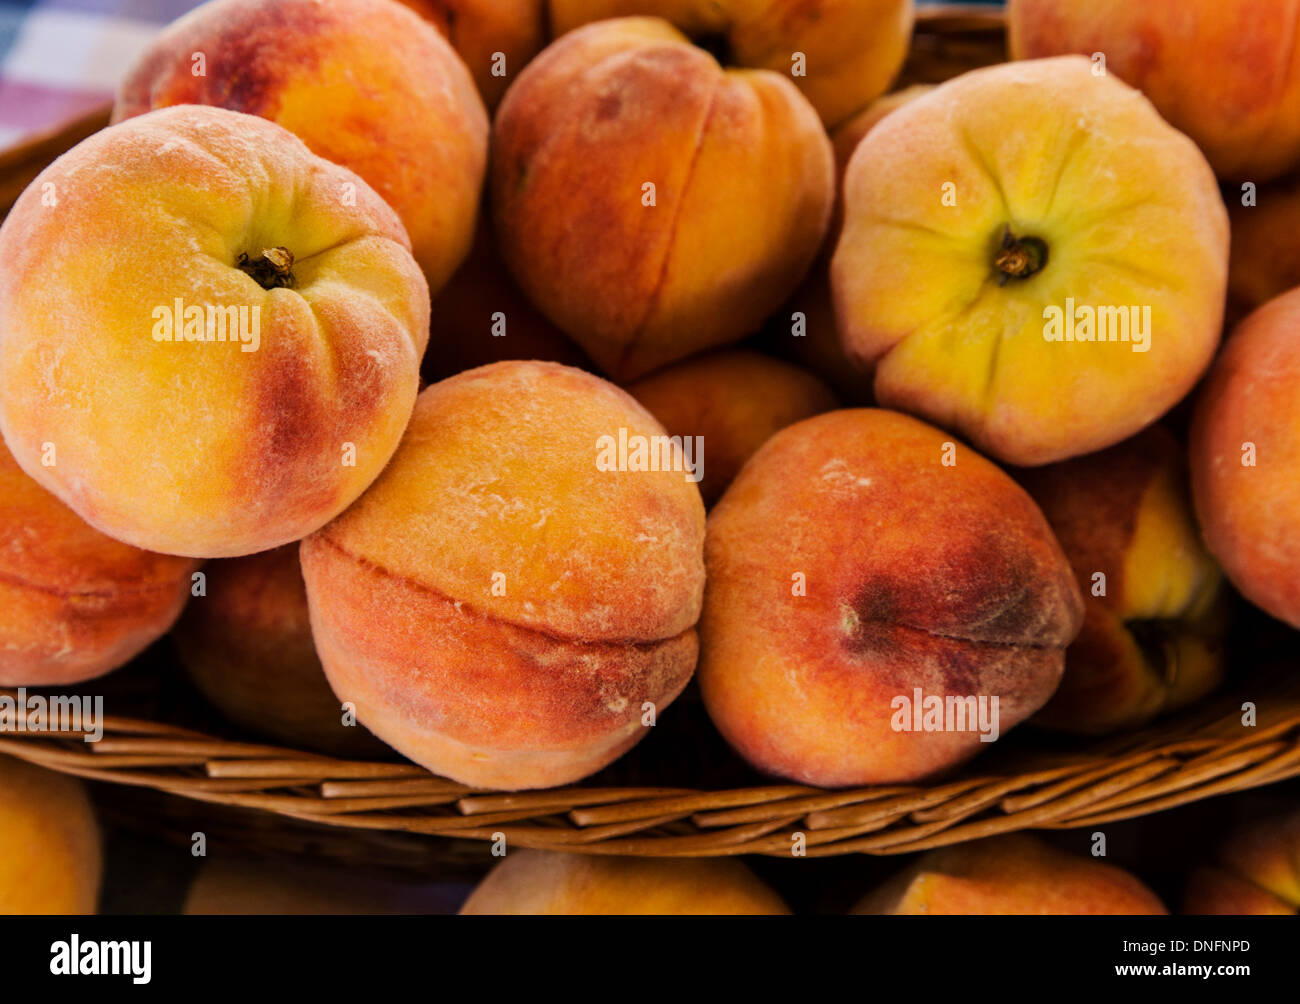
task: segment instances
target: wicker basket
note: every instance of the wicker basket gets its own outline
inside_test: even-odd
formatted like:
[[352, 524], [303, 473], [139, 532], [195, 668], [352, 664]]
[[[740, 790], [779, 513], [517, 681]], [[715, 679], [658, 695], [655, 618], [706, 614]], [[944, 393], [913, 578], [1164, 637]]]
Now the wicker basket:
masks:
[[[761, 854], [774, 856], [903, 853], [1018, 829], [1094, 826], [1300, 775], [1300, 674], [1295, 673], [1295, 635], [1245, 608], [1229, 648], [1235, 663], [1234, 691], [1136, 734], [1095, 742], [1065, 741], [1021, 728], [960, 772], [931, 783], [834, 791], [765, 782], [734, 758], [708, 724], [695, 692], [688, 689], [648, 740], [610, 768], [580, 785], [528, 793], [477, 792], [405, 762], [350, 762], [259, 743], [213, 717], [183, 681], [165, 641], [118, 673], [94, 684], [110, 708], [132, 710], [134, 717], [109, 716], [101, 742], [85, 744], [78, 733], [22, 732], [0, 734], [0, 752], [119, 787], [99, 794], [108, 817], [184, 842], [196, 829], [261, 850], [351, 859], [407, 870], [483, 863], [483, 842], [503, 833], [511, 845], [596, 853], [675, 856]], [[935, 82], [1006, 56], [999, 10], [965, 6], [923, 9], [903, 82]], [[7, 207], [46, 162], [108, 121], [106, 109], [0, 157], [0, 200]], [[1258, 709], [1254, 725], [1242, 725], [1245, 702]]]

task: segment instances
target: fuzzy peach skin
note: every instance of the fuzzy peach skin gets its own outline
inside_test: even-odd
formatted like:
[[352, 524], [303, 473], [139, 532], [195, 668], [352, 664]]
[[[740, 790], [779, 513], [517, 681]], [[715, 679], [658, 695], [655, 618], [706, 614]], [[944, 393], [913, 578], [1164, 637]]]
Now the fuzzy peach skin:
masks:
[[101, 840], [93, 809], [81, 781], [7, 756], [0, 756], [0, 915], [92, 914], [96, 912], [102, 872]]
[[411, 884], [360, 874], [344, 868], [302, 862], [240, 857], [215, 857], [204, 860], [194, 876], [182, 906], [182, 915], [236, 915], [325, 916], [421, 915], [453, 913], [453, 904], [447, 901], [446, 893], [434, 885]]
[[[486, 164], [488, 117], [469, 72], [450, 45], [430, 24], [394, 0], [211, 0], [175, 21], [158, 35], [121, 83], [113, 113], [115, 122], [158, 108], [188, 103], [215, 106], [265, 117], [294, 132], [317, 155], [357, 172], [398, 212], [409, 234], [411, 247], [433, 290], [439, 289], [469, 251]], [[203, 76], [193, 73], [195, 52], [207, 59]]]
[[645, 858], [572, 854], [527, 849], [512, 851], [483, 880], [460, 909], [461, 915], [784, 915], [790, 913], [782, 899], [740, 862], [732, 858]]
[[704, 511], [697, 487], [680, 468], [680, 450], [665, 455], [679, 470], [600, 470], [598, 464], [600, 437], [665, 436], [662, 427], [625, 392], [583, 371], [548, 362], [504, 362], [463, 373], [423, 391], [402, 445], [379, 480], [348, 512], [303, 542], [301, 556], [316, 644], [333, 690], [381, 740], [434, 772], [477, 787], [516, 789], [566, 784], [596, 771], [634, 745], [686, 684], [694, 669], [703, 578]]
[[[766, 330], [774, 337], [777, 350], [813, 372], [827, 382], [847, 404], [872, 404], [868, 378], [860, 365], [848, 355], [838, 334], [830, 284], [830, 263], [841, 231], [843, 219], [842, 200], [839, 196], [843, 175], [852, 154], [864, 136], [890, 113], [933, 89], [933, 85], [917, 84], [881, 97], [834, 129], [831, 134], [837, 173], [836, 195], [830, 224], [820, 254], [804, 280]], [[794, 313], [803, 314], [803, 335], [794, 336]]]
[[1297, 629], [1300, 623], [1300, 481], [1300, 337], [1300, 289], [1274, 299], [1250, 315], [1233, 331], [1201, 390], [1191, 428], [1190, 457], [1195, 510], [1207, 544], [1237, 589], [1251, 602]]
[[1032, 834], [1013, 833], [928, 851], [912, 866], [865, 897], [851, 912], [858, 914], [927, 915], [1164, 915], [1168, 911], [1151, 890], [1125, 870], [1101, 861], [1062, 851]]
[[1300, 912], [1300, 811], [1289, 815], [1252, 822], [1240, 828], [1218, 849], [1216, 865], [1197, 869], [1190, 878], [1184, 901], [1184, 913], [1223, 915], [1253, 914], [1260, 915], [1294, 915]]
[[753, 453], [777, 431], [795, 422], [837, 407], [836, 395], [814, 375], [792, 365], [748, 350], [732, 349], [697, 356], [661, 370], [628, 386], [627, 390], [662, 423], [671, 436], [701, 437], [703, 462], [700, 488], [706, 507], [714, 503]]
[[[742, 67], [770, 70], [788, 76], [810, 101], [828, 127], [836, 125], [884, 92], [903, 64], [911, 36], [914, 13], [912, 0], [549, 0], [552, 29], [557, 35], [594, 20], [635, 15], [660, 16], [694, 39], [718, 42], [729, 63]], [[794, 53], [804, 54], [803, 75], [794, 76]]]
[[1069, 560], [1085, 597], [1085, 625], [1066, 653], [1065, 675], [1054, 697], [1034, 718], [1035, 724], [1075, 733], [1098, 734], [1139, 727], [1158, 715], [1193, 703], [1219, 686], [1224, 672], [1223, 637], [1227, 629], [1228, 597], [1218, 565], [1205, 549], [1192, 511], [1184, 450], [1169, 432], [1157, 425], [1107, 451], [1018, 473], [1019, 480], [1041, 508]]
[[[94, 135], [51, 164], [20, 197], [0, 232], [0, 430], [21, 468], [100, 532], [148, 550], [202, 558], [243, 555], [300, 539], [346, 508], [378, 474], [400, 439], [418, 390], [418, 364], [428, 337], [428, 290], [397, 215], [356, 174], [316, 157], [290, 133], [267, 120], [219, 109], [184, 105], [132, 119]], [[195, 323], [190, 341], [161, 340], [178, 301], [186, 311], [247, 309], [240, 339], [220, 341], [226, 330]], [[255, 264], [265, 252], [284, 247], [293, 257], [288, 289]], [[338, 199], [343, 186], [354, 186], [355, 206]]]
[[54, 687], [85, 681], [121, 666], [168, 630], [186, 602], [196, 561], [139, 550], [99, 533], [23, 472], [0, 441], [0, 685]]
[[[465, 62], [487, 107], [494, 110], [515, 74], [548, 42], [547, 0], [400, 0], [431, 23], [451, 44]], [[496, 61], [497, 52], [504, 58], [503, 65]]]
[[834, 187], [830, 143], [814, 110], [788, 79], [767, 70], [726, 70], [663, 19], [626, 17], [588, 25], [562, 36], [525, 68], [502, 102], [494, 124], [491, 191], [498, 250], [528, 297], [611, 377], [624, 382], [703, 349], [726, 344], [756, 330], [794, 287], [809, 266], [825, 231]]
[[595, 369], [594, 364], [572, 340], [535, 309], [519, 289], [497, 254], [491, 228], [485, 216], [481, 216], [475, 241], [466, 260], [433, 300], [432, 313], [439, 335], [426, 351], [422, 364], [422, 376], [431, 383], [492, 362], [521, 359], [557, 362], [586, 369]]
[[1300, 285], [1300, 175], [1258, 187], [1252, 206], [1243, 205], [1241, 192], [1229, 191], [1228, 204], [1232, 238], [1228, 283], [1227, 321], [1233, 325], [1269, 300]]
[[1209, 0], [1009, 0], [1007, 15], [1010, 52], [1013, 60], [1076, 53], [1086, 56], [1104, 52], [1106, 70], [1146, 93], [1166, 120], [1197, 142], [1222, 178], [1264, 181], [1300, 162], [1300, 47], [1296, 43], [1300, 10], [1292, 0], [1251, 0], [1247, 3]]
[[194, 597], [171, 634], [186, 674], [205, 698], [228, 718], [251, 731], [296, 747], [304, 746], [346, 758], [364, 758], [383, 754], [386, 748], [358, 724], [343, 724], [344, 711], [329, 686], [314, 647], [297, 545], [289, 545], [250, 556], [207, 563], [204, 595]]
[[1064, 648], [1078, 632], [1084, 605], [1068, 564], [1044, 518], [1027, 494], [1002, 471], [963, 445], [948, 451], [944, 434], [910, 417], [883, 410], [851, 409], [810, 418], [778, 432], [750, 459], [710, 515], [706, 548], [707, 587], [701, 625], [700, 688], [707, 710], [722, 734], [746, 760], [765, 773], [825, 787], [904, 782], [930, 776], [989, 748], [972, 722], [965, 731], [895, 731], [896, 698], [931, 697], [997, 697], [1000, 736], [1043, 706], [1061, 678]]
[[[1185, 396], [1208, 365], [1219, 340], [1228, 257], [1228, 219], [1213, 174], [1195, 145], [1165, 124], [1147, 100], [1113, 76], [1094, 77], [1081, 56], [991, 66], [962, 75], [892, 112], [864, 137], [848, 165], [844, 183], [845, 226], [832, 263], [832, 285], [840, 331], [848, 352], [873, 368], [876, 400], [959, 432], [996, 459], [1019, 465], [1039, 465], [1112, 446], [1153, 422]], [[1109, 341], [1047, 340], [1051, 309], [1065, 311], [1072, 306], [1127, 308], [1150, 309], [1149, 341], [1137, 343], [1126, 329]]]

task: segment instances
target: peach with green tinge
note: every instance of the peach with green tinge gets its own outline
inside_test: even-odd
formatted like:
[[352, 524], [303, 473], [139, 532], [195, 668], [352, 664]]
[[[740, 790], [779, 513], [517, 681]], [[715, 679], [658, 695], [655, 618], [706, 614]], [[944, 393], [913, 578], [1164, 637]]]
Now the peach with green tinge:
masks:
[[1168, 912], [1157, 896], [1133, 875], [1117, 866], [1060, 850], [1035, 835], [1015, 833], [944, 847], [926, 853], [913, 865], [866, 896], [852, 911], [858, 914], [924, 915], [1163, 915]]
[[628, 386], [627, 390], [663, 424], [670, 435], [697, 438], [700, 452], [691, 454], [701, 465], [700, 490], [706, 506], [713, 505], [753, 453], [777, 431], [797, 421], [837, 407], [834, 393], [812, 374], [790, 364], [748, 350], [730, 349], [694, 357], [663, 369]]
[[[808, 784], [833, 787], [912, 781], [934, 775], [990, 748], [976, 720], [980, 699], [999, 737], [1039, 709], [1059, 685], [1065, 647], [1078, 633], [1084, 604], [1065, 557], [1041, 513], [1026, 493], [998, 467], [916, 419], [884, 410], [840, 410], [802, 421], [777, 433], [751, 458], [710, 514], [706, 550], [708, 583], [701, 623], [700, 688], [707, 710], [722, 734], [745, 759], [766, 773]], [[954, 699], [953, 729], [906, 730], [915, 720], [897, 701], [913, 702], [917, 687], [925, 698]], [[971, 718], [956, 721], [957, 698], [972, 698], [961, 705]]]
[[812, 107], [788, 79], [767, 70], [726, 70], [665, 21], [654, 18], [622, 18], [588, 24], [562, 36], [528, 65], [507, 93], [494, 124], [490, 188], [498, 250], [528, 297], [611, 377], [624, 382], [704, 349], [724, 345], [755, 331], [791, 291], [808, 268], [825, 231], [833, 193], [833, 165], [829, 141]]
[[602, 768], [640, 740], [686, 684], [694, 669], [703, 581], [704, 510], [697, 487], [681, 470], [602, 470], [601, 438], [666, 436], [661, 426], [631, 396], [589, 373], [547, 362], [502, 362], [452, 377], [423, 391], [401, 447], [373, 487], [347, 512], [302, 543], [301, 557], [317, 649], [336, 697], [354, 703], [360, 721], [396, 750], [435, 772], [476, 787], [522, 789], [569, 783]]
[[[98, 530], [140, 548], [195, 557], [236, 556], [298, 540], [344, 510], [377, 475], [398, 443], [413, 406], [429, 319], [428, 290], [397, 215], [356, 174], [314, 156], [294, 135], [266, 120], [225, 110], [190, 105], [164, 109], [109, 127], [57, 159], [23, 192], [0, 231], [0, 430], [21, 468]], [[345, 185], [355, 193], [354, 206], [337, 197]]]
[[1200, 392], [1191, 428], [1190, 457], [1195, 508], [1208, 547], [1238, 590], [1255, 605], [1292, 626], [1300, 628], [1300, 479], [1300, 339], [1300, 290], [1293, 290], [1271, 301], [1251, 314], [1232, 332]]
[[742, 67], [770, 70], [788, 76], [811, 102], [827, 126], [835, 126], [885, 91], [903, 64], [910, 40], [914, 14], [912, 0], [549, 0], [551, 25], [556, 35], [595, 20], [633, 15], [661, 16], [691, 38], [723, 48], [727, 63]]
[[1065, 674], [1053, 699], [1034, 717], [1035, 724], [1076, 733], [1097, 734], [1138, 727], [1160, 714], [1189, 705], [1212, 691], [1222, 681], [1229, 601], [1219, 566], [1205, 549], [1192, 511], [1185, 454], [1180, 444], [1162, 427], [1152, 427], [1130, 440], [1102, 452], [1016, 474], [1043, 511], [1065, 551], [1085, 596], [1085, 619], [1079, 635], [1066, 652]]
[[167, 631], [185, 604], [197, 561], [142, 551], [99, 533], [23, 472], [0, 440], [0, 686], [61, 686], [90, 679], [119, 667]]
[[1218, 849], [1215, 865], [1197, 869], [1190, 877], [1184, 900], [1184, 913], [1215, 915], [1294, 915], [1300, 912], [1300, 811], [1255, 821], [1238, 828]]
[[208, 562], [204, 594], [194, 597], [171, 633], [183, 668], [203, 697], [227, 718], [253, 732], [286, 743], [349, 758], [381, 757], [388, 750], [354, 720], [344, 724], [345, 711], [327, 683], [312, 637], [306, 595], [296, 543], [245, 557]]
[[[435, 292], [453, 272], [470, 248], [486, 162], [489, 120], [469, 72], [450, 45], [428, 22], [391, 0], [211, 0], [173, 22], [156, 37], [121, 83], [114, 111], [115, 122], [162, 107], [184, 104], [210, 105], [265, 117], [295, 133], [317, 155], [355, 171], [397, 211], [407, 230], [414, 255]], [[351, 196], [341, 183], [333, 197], [345, 203]], [[202, 74], [196, 72], [196, 53], [203, 57]]]
[[[1220, 337], [1228, 252], [1227, 216], [1213, 173], [1193, 143], [1167, 125], [1143, 96], [1113, 76], [1093, 77], [1088, 60], [1073, 56], [993, 66], [964, 74], [903, 105], [870, 130], [853, 154], [844, 179], [844, 227], [832, 264], [832, 285], [841, 336], [848, 352], [873, 369], [875, 400], [952, 429], [999, 461], [1035, 466], [1095, 451], [1122, 441], [1156, 420], [1186, 395], [1208, 366]], [[1110, 338], [1097, 339], [1103, 320]]]
[[1300, 162], [1300, 47], [1296, 43], [1300, 12], [1293, 0], [1252, 0], [1248, 3], [1208, 0], [1010, 0], [1007, 11], [1010, 54], [1016, 60], [1076, 53], [1089, 57], [1103, 53], [1105, 71], [1144, 91], [1165, 119], [1196, 141], [1221, 177], [1244, 181], [1266, 181]]
[[85, 787], [78, 779], [0, 755], [0, 915], [95, 914], [102, 875], [101, 838]]
[[483, 880], [460, 909], [461, 915], [781, 915], [790, 913], [782, 899], [739, 861], [732, 858], [648, 858], [571, 854], [526, 849], [513, 851]]

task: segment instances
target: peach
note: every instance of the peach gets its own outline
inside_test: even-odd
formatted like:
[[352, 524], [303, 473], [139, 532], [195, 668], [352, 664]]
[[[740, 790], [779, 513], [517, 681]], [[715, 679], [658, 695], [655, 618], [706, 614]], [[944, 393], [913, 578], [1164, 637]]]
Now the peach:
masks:
[[1252, 205], [1243, 205], [1240, 194], [1228, 200], [1232, 239], [1228, 280], [1227, 320], [1234, 325], [1256, 308], [1300, 284], [1300, 175], [1259, 187]]
[[1211, 169], [1191, 141], [1165, 124], [1147, 99], [1112, 76], [1093, 77], [1088, 60], [1074, 56], [990, 66], [957, 77], [889, 114], [857, 145], [844, 177], [844, 228], [832, 262], [831, 287], [847, 352], [872, 369], [875, 400], [952, 429], [995, 458], [1018, 465], [1044, 464], [1111, 446], [1151, 424], [1186, 395], [1210, 363], [1220, 336], [1228, 252], [1227, 215]]
[[1020, 482], [1039, 505], [1060, 542], [1086, 598], [1084, 626], [1067, 651], [1062, 685], [1034, 720], [1036, 724], [1086, 735], [1139, 727], [1161, 713], [1178, 709], [1204, 697], [1221, 682], [1224, 670], [1223, 639], [1227, 627], [1228, 599], [1219, 567], [1204, 548], [1192, 511], [1184, 451], [1165, 429], [1154, 426], [1130, 440], [1099, 453], [1019, 473]]
[[1025, 492], [996, 466], [916, 419], [888, 411], [855, 408], [816, 416], [777, 432], [748, 462], [709, 516], [706, 555], [708, 583], [701, 623], [700, 688], [707, 710], [724, 737], [751, 764], [769, 774], [826, 787], [902, 782], [930, 776], [969, 758], [1046, 703], [1061, 678], [1064, 648], [1078, 632], [1084, 605], [1068, 563], [1043, 516]]
[[400, 0], [431, 23], [450, 43], [465, 62], [488, 109], [496, 107], [511, 79], [547, 42], [546, 0]]
[[461, 915], [780, 915], [790, 913], [781, 898], [734, 858], [645, 858], [573, 854], [524, 849], [510, 852], [476, 888], [460, 910]]
[[[356, 171], [397, 211], [407, 230], [415, 258], [435, 292], [454, 271], [470, 247], [486, 163], [488, 119], [469, 72], [446, 40], [418, 15], [392, 0], [210, 0], [161, 31], [120, 85], [114, 112], [115, 122], [161, 107], [184, 104], [212, 105], [268, 118], [296, 134], [318, 156]], [[335, 199], [352, 198], [347, 190], [336, 186]]]
[[492, 362], [522, 359], [549, 361], [589, 369], [595, 366], [575, 343], [537, 311], [517, 287], [496, 252], [494, 239], [486, 218], [481, 216], [473, 248], [459, 269], [438, 294], [432, 303], [432, 316], [440, 336], [428, 347], [422, 365], [422, 375], [431, 383]]
[[661, 370], [628, 386], [626, 390], [659, 420], [671, 436], [699, 437], [706, 452], [700, 488], [706, 506], [712, 506], [752, 454], [774, 433], [795, 422], [837, 407], [834, 393], [811, 374], [792, 365], [751, 351], [734, 349], [697, 356]]
[[833, 189], [833, 164], [829, 141], [814, 110], [788, 79], [767, 70], [727, 71], [663, 19], [624, 17], [587, 25], [561, 37], [525, 68], [499, 107], [494, 128], [490, 188], [499, 252], [529, 298], [615, 380], [626, 381], [703, 349], [721, 346], [753, 332], [790, 293], [812, 261], [827, 224]]
[[94, 135], [55, 161], [25, 190], [0, 230], [0, 430], [20, 467], [97, 530], [142, 549], [196, 557], [238, 556], [297, 540], [340, 513], [376, 476], [398, 444], [418, 390], [418, 366], [428, 335], [428, 291], [397, 215], [355, 174], [311, 154], [291, 133], [264, 119], [215, 108], [182, 105], [128, 120]]
[[0, 441], [0, 685], [58, 687], [90, 679], [121, 666], [168, 630], [186, 602], [196, 561], [142, 551], [97, 532], [23, 472]]
[[859, 914], [927, 915], [1166, 915], [1164, 904], [1139, 880], [1119, 867], [1063, 851], [1030, 834], [1014, 833], [936, 849], [921, 856], [915, 864], [865, 897], [852, 911]]
[[205, 859], [191, 881], [182, 909], [183, 915], [411, 915], [452, 913], [446, 892], [435, 885], [410, 884], [361, 874], [321, 864], [240, 857]]
[[1233, 331], [1200, 393], [1191, 429], [1190, 457], [1195, 510], [1209, 549], [1238, 590], [1252, 603], [1294, 627], [1300, 627], [1300, 533], [1300, 407], [1300, 290], [1293, 290], [1257, 309]]
[[703, 590], [704, 507], [680, 446], [669, 442], [661, 426], [625, 392], [586, 372], [543, 362], [504, 362], [463, 373], [422, 392], [402, 445], [374, 486], [347, 512], [302, 543], [301, 557], [315, 642], [333, 690], [381, 740], [430, 770], [475, 787], [517, 789], [566, 784], [604, 767], [636, 743], [692, 676], [698, 645], [695, 628]]
[[[870, 404], [869, 379], [857, 362], [848, 355], [838, 333], [830, 285], [830, 263], [842, 226], [842, 201], [836, 196], [831, 221], [821, 252], [809, 273], [786, 305], [769, 326], [775, 348], [826, 381], [847, 403]], [[881, 97], [834, 129], [831, 135], [837, 171], [837, 193], [851, 155], [863, 137], [888, 114], [933, 89], [933, 85], [917, 84]], [[796, 312], [803, 315], [801, 333], [794, 337]]]
[[95, 816], [85, 788], [78, 779], [0, 755], [0, 915], [95, 914], [102, 872], [101, 842]]
[[295, 544], [249, 556], [212, 562], [205, 567], [205, 593], [193, 599], [171, 634], [186, 673], [203, 696], [226, 717], [253, 732], [287, 743], [346, 757], [366, 757], [384, 753], [384, 747], [361, 726], [343, 723], [344, 711], [328, 685], [312, 639], [305, 588]]
[[1218, 850], [1216, 866], [1197, 869], [1190, 879], [1184, 903], [1185, 913], [1222, 915], [1233, 914], [1294, 915], [1300, 912], [1300, 811], [1288, 815], [1256, 821], [1240, 827]]
[[1010, 54], [1014, 60], [1075, 53], [1091, 57], [1104, 54], [1104, 69], [1143, 91], [1172, 125], [1196, 140], [1220, 176], [1240, 180], [1267, 181], [1300, 161], [1300, 50], [1293, 43], [1299, 13], [1291, 0], [1253, 0], [1249, 3], [1193, 0], [1010, 0], [1007, 12]]
[[910, 40], [914, 13], [912, 0], [550, 0], [551, 23], [556, 35], [595, 20], [633, 15], [661, 16], [689, 36], [722, 51], [730, 64], [788, 74], [829, 127], [837, 124], [885, 91], [903, 64]]

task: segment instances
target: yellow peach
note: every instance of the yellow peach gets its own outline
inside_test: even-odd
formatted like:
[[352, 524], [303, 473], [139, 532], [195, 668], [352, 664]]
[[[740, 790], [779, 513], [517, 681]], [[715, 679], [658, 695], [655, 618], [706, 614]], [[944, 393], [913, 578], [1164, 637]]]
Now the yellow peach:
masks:
[[1213, 358], [1220, 334], [1228, 254], [1227, 215], [1211, 168], [1191, 141], [1165, 124], [1147, 99], [1112, 76], [1095, 78], [1086, 59], [1072, 56], [999, 65], [966, 73], [903, 105], [870, 130], [852, 156], [844, 180], [844, 227], [832, 264], [832, 289], [846, 351], [873, 369], [875, 400], [957, 431], [990, 456], [1019, 466], [1047, 463], [1111, 446], [1151, 424], [1187, 394]]
[[297, 540], [345, 509], [382, 469], [400, 439], [417, 393], [419, 361], [428, 337], [428, 290], [397, 215], [354, 173], [316, 157], [288, 131], [261, 118], [188, 104], [127, 120], [89, 138], [51, 164], [21, 196], [0, 231], [0, 431], [21, 468], [97, 530], [143, 549], [197, 557], [238, 556]]

